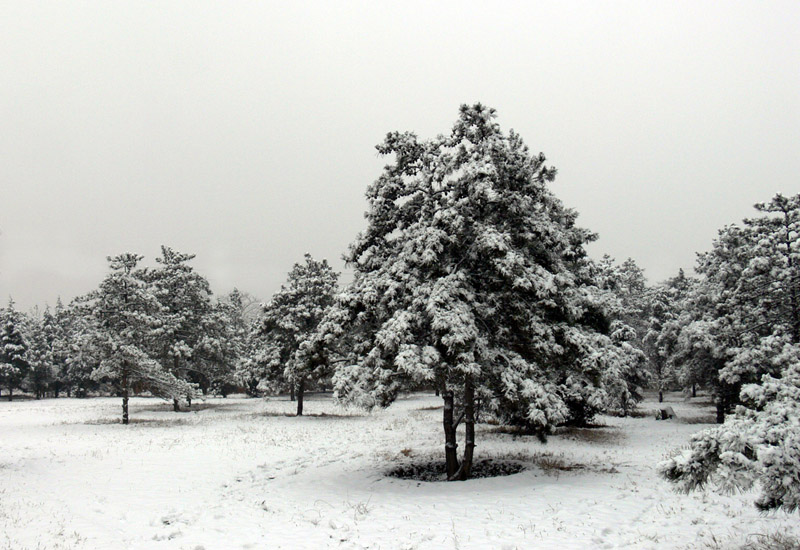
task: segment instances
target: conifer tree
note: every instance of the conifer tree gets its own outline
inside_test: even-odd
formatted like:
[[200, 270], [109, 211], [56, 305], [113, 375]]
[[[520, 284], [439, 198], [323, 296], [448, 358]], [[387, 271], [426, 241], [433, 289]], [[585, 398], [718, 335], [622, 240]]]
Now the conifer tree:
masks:
[[87, 297], [81, 297], [72, 302], [65, 312], [65, 322], [61, 325], [65, 328], [64, 339], [61, 343], [63, 347], [60, 351], [64, 353], [65, 368], [64, 383], [68, 396], [85, 397], [91, 392], [99, 389], [99, 381], [92, 376], [98, 370], [103, 359], [102, 339], [98, 333], [98, 324], [96, 314], [83, 305]]
[[220, 367], [215, 374], [213, 382], [216, 390], [225, 397], [230, 390], [236, 386], [238, 374], [245, 357], [249, 328], [244, 295], [235, 287], [231, 292], [216, 303], [214, 307], [212, 324], [216, 327], [216, 333], [220, 336], [216, 339], [219, 344], [215, 349]]
[[[557, 171], [545, 165], [545, 155], [532, 155], [517, 133], [501, 133], [492, 108], [464, 105], [450, 135], [421, 142], [413, 133], [389, 133], [377, 151], [396, 158], [368, 190], [367, 229], [356, 238], [345, 258], [356, 273], [327, 318], [314, 342], [347, 341], [349, 365], [340, 365], [334, 378], [338, 397], [367, 406], [388, 406], [401, 390], [432, 384], [442, 389], [446, 468], [448, 479], [469, 479], [475, 444], [475, 408], [478, 397], [501, 421], [520, 423], [541, 435], [590, 407], [601, 407], [607, 398], [602, 377], [626, 349], [614, 345], [608, 333], [610, 327], [595, 293], [596, 282], [583, 247], [595, 236], [575, 225], [577, 214], [564, 206], [546, 187]], [[458, 459], [456, 429], [463, 418], [466, 430], [463, 457]]]
[[646, 366], [647, 358], [644, 351], [644, 336], [646, 332], [647, 316], [650, 307], [649, 292], [643, 270], [630, 258], [619, 264], [606, 254], [597, 264], [597, 276], [599, 291], [598, 300], [610, 322], [609, 333], [619, 352], [604, 374], [606, 388], [609, 398], [605, 409], [626, 415], [634, 405], [643, 399], [643, 389], [650, 383], [650, 376]]
[[135, 254], [126, 253], [108, 258], [111, 271], [101, 283], [98, 290], [92, 293], [83, 300], [82, 306], [93, 322], [89, 328], [93, 346], [99, 350], [102, 359], [92, 375], [96, 380], [107, 379], [117, 385], [122, 396], [122, 423], [127, 424], [129, 420], [128, 400], [133, 383], [141, 383], [155, 395], [167, 399], [173, 399], [193, 394], [193, 385], [175, 377], [173, 373], [163, 367], [153, 353], [151, 343], [160, 339], [165, 333], [169, 319], [153, 290], [136, 266], [143, 257]]
[[[163, 329], [158, 338], [152, 342], [162, 366], [178, 378], [198, 384], [205, 393], [210, 385], [219, 351], [216, 339], [219, 327], [212, 322], [211, 290], [208, 281], [188, 264], [196, 255], [177, 252], [166, 246], [161, 246], [161, 256], [155, 260], [160, 264], [159, 268], [143, 272], [143, 276], [153, 288], [154, 293], [162, 307]], [[174, 411], [180, 410], [178, 397], [173, 400]], [[186, 396], [189, 404], [191, 393]]]
[[676, 366], [677, 348], [680, 329], [680, 316], [686, 306], [686, 300], [694, 281], [686, 277], [684, 271], [680, 269], [678, 275], [649, 290], [647, 299], [648, 303], [648, 317], [643, 342], [643, 346], [659, 396], [659, 402], [663, 402], [663, 393], [666, 389], [677, 387], [683, 382], [692, 389], [692, 396], [695, 396], [696, 380], [690, 380], [680, 376]]
[[49, 309], [45, 308], [41, 316], [33, 316], [29, 319], [28, 336], [29, 347], [27, 351], [27, 356], [30, 367], [26, 380], [27, 388], [34, 393], [36, 399], [42, 399], [55, 378], [55, 369], [53, 353], [53, 343], [55, 335], [55, 320]]
[[13, 300], [10, 299], [7, 307], [0, 312], [0, 389], [8, 389], [8, 401], [12, 400], [14, 389], [19, 387], [30, 369], [29, 363], [26, 357], [28, 346], [23, 337], [21, 329], [22, 323], [22, 316], [15, 308]]
[[263, 344], [263, 354], [268, 368], [272, 373], [280, 376], [294, 388], [297, 401], [297, 416], [302, 415], [304, 394], [308, 380], [317, 380], [326, 375], [329, 362], [326, 355], [303, 345], [310, 340], [334, 299], [338, 274], [333, 271], [326, 260], [316, 261], [309, 254], [305, 254], [303, 263], [296, 263], [290, 272], [287, 281], [265, 306], [261, 317], [259, 330]]
[[693, 335], [691, 341], [705, 343], [695, 348], [713, 354], [717, 362], [715, 375], [720, 384], [738, 389], [729, 399], [743, 402], [723, 425], [694, 435], [690, 448], [659, 465], [661, 474], [686, 491], [712, 483], [724, 489], [743, 489], [758, 484], [762, 492], [755, 504], [763, 510], [779, 508], [795, 511], [800, 503], [800, 346], [798, 299], [800, 295], [800, 194], [790, 198], [777, 194], [770, 202], [755, 205], [761, 216], [746, 220], [743, 228], [729, 226], [722, 231], [711, 252], [701, 257], [702, 280], [696, 288], [709, 295], [707, 305], [696, 294], [695, 303], [707, 306], [682, 330]]
[[53, 378], [51, 384], [54, 397], [59, 397], [60, 392], [65, 391], [69, 394], [71, 390], [71, 381], [69, 376], [68, 363], [70, 352], [70, 339], [69, 335], [71, 330], [70, 324], [72, 319], [70, 313], [58, 297], [52, 317], [52, 329], [50, 333], [50, 347], [53, 370]]

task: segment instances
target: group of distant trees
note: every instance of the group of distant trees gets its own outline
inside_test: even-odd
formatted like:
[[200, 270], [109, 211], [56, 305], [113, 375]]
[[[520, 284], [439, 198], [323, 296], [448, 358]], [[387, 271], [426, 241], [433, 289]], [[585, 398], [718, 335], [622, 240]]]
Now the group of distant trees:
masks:
[[[352, 283], [340, 288], [331, 266], [308, 255], [293, 267], [284, 286], [251, 317], [239, 291], [213, 302], [208, 282], [188, 265], [193, 257], [164, 247], [156, 269], [139, 268], [140, 256], [127, 253], [110, 259], [110, 272], [94, 292], [39, 315], [22, 315], [11, 305], [3, 311], [0, 385], [10, 393], [21, 386], [41, 397], [48, 392], [80, 395], [104, 389], [123, 397], [123, 422], [128, 422], [127, 399], [132, 391], [145, 391], [172, 400], [176, 410], [198, 393], [241, 388], [253, 395], [287, 390], [297, 401], [297, 415], [303, 414], [303, 395], [308, 389], [333, 388], [337, 399], [369, 408], [389, 405], [400, 392], [425, 389], [442, 396], [447, 479], [469, 479], [473, 464], [476, 414], [520, 427], [543, 438], [560, 424], [586, 425], [599, 411], [627, 415], [643, 397], [643, 390], [696, 392], [700, 388], [715, 399], [719, 424], [735, 411], [735, 419], [694, 439], [691, 450], [662, 464], [662, 474], [689, 489], [720, 477], [740, 486], [760, 481], [763, 491], [759, 507], [796, 509], [798, 494], [800, 356], [800, 196], [775, 198], [756, 207], [759, 216], [722, 229], [709, 252], [699, 255], [695, 277], [681, 272], [661, 284], [650, 285], [635, 261], [590, 260], [584, 247], [597, 236], [575, 224], [578, 213], [563, 206], [547, 187], [557, 174], [542, 154], [532, 155], [518, 134], [501, 132], [492, 109], [479, 105], [463, 106], [450, 134], [422, 142], [412, 133], [389, 133], [377, 151], [395, 158], [368, 189], [367, 228], [357, 236], [344, 257], [354, 272]], [[463, 452], [458, 454], [457, 427], [465, 424]]]
[[176, 411], [182, 402], [189, 406], [193, 396], [213, 390], [223, 393], [236, 386], [235, 373], [246, 342], [245, 307], [241, 293], [235, 291], [221, 300], [213, 301], [208, 282], [188, 264], [193, 257], [163, 246], [158, 268], [140, 268], [141, 256], [128, 253], [109, 258], [109, 273], [94, 291], [79, 297], [65, 307], [59, 299], [52, 313], [49, 308], [25, 314], [17, 311], [12, 301], [1, 313], [0, 384], [11, 400], [15, 388], [25, 389], [39, 398], [48, 395], [86, 396], [91, 393], [112, 393], [123, 397], [123, 424], [128, 422], [128, 398], [131, 392], [145, 392], [172, 400]]

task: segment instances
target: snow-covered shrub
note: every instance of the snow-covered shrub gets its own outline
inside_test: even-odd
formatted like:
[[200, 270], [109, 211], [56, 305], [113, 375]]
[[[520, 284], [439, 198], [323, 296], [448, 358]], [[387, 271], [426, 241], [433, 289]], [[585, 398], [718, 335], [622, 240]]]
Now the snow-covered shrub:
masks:
[[662, 476], [676, 483], [680, 490], [690, 491], [710, 484], [724, 491], [748, 489], [756, 485], [761, 489], [755, 504], [761, 510], [781, 508], [788, 511], [796, 511], [800, 503], [800, 346], [787, 345], [775, 361], [785, 365], [780, 379], [764, 374], [761, 384], [750, 384], [743, 387], [741, 397], [744, 404], [738, 407], [735, 415], [720, 426], [694, 435], [689, 449], [661, 463], [659, 469]]

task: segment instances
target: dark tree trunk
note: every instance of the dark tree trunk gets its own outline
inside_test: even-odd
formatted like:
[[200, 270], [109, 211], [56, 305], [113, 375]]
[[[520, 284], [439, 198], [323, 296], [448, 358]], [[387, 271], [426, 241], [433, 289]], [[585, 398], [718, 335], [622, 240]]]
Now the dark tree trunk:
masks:
[[658, 402], [661, 403], [663, 402], [663, 391], [661, 390], [659, 390], [658, 395]]
[[177, 398], [173, 398], [173, 411], [176, 412], [180, 412], [180, 406], [179, 402]]
[[695, 398], [696, 396], [696, 385], [694, 382], [692, 385], [692, 397]]
[[295, 387], [294, 383], [291, 383], [290, 388], [290, 401], [295, 401]]
[[475, 406], [474, 387], [470, 375], [465, 378], [464, 393], [465, 419], [465, 445], [463, 458], [461, 466], [461, 471], [460, 480], [466, 480], [470, 478], [475, 444]]
[[129, 417], [128, 404], [129, 396], [128, 373], [127, 368], [123, 368], [122, 375], [122, 423], [126, 426], [129, 422]]
[[454, 396], [452, 391], [446, 389], [442, 391], [442, 396], [444, 404], [443, 411], [443, 424], [445, 436], [445, 444], [446, 474], [448, 479], [451, 479], [456, 473], [459, 467], [457, 454], [456, 428], [454, 425]]
[[718, 396], [716, 403], [716, 424], [723, 424], [725, 419], [725, 402], [722, 396]]
[[299, 382], [297, 386], [297, 416], [303, 416], [303, 412], [304, 390], [305, 380], [303, 377]]
[[440, 390], [438, 386], [436, 386], [435, 389], [435, 396], [440, 396]]
[[8, 396], [8, 401], [10, 402], [12, 401], [13, 393], [13, 388], [11, 387], [9, 387]]

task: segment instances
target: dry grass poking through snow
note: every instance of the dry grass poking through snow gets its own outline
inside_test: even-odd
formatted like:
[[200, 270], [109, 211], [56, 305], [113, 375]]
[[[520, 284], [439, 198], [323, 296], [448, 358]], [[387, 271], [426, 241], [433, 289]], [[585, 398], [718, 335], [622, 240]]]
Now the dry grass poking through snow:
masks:
[[778, 532], [763, 534], [756, 533], [745, 536], [746, 542], [742, 543], [739, 537], [734, 536], [724, 537], [719, 537], [712, 533], [706, 534], [702, 547], [705, 550], [796, 550], [800, 549], [800, 539], [793, 536]]

